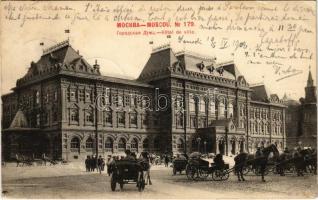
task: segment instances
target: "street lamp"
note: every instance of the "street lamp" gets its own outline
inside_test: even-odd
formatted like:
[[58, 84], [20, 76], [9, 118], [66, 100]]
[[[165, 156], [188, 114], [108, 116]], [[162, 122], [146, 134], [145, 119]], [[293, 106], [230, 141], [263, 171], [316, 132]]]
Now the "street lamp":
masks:
[[204, 142], [204, 153], [206, 154], [207, 153], [206, 148], [206, 146], [207, 142], [205, 140]]
[[197, 140], [198, 146], [198, 152], [200, 152], [200, 144], [201, 138], [199, 137], [195, 140]]

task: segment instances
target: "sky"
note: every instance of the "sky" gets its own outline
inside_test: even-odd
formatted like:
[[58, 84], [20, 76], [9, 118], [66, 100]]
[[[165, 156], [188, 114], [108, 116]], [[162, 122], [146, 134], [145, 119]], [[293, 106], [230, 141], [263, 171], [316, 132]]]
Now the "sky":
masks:
[[[282, 97], [285, 93], [292, 98], [297, 100], [304, 95], [304, 89], [307, 79], [310, 65], [313, 76], [315, 85], [316, 85], [316, 56], [311, 61], [295, 60], [288, 60], [282, 61], [283, 66], [291, 65], [298, 70], [302, 70], [302, 73], [279, 81], [275, 81], [280, 77], [275, 74], [272, 66], [263, 64], [258, 65], [248, 64], [244, 54], [244, 50], [240, 49], [233, 54], [233, 48], [223, 49], [211, 48], [211, 44], [207, 38], [214, 37], [216, 41], [220, 41], [224, 38], [229, 38], [230, 41], [238, 40], [247, 42], [252, 45], [257, 39], [254, 32], [241, 33], [228, 31], [212, 31], [200, 30], [198, 26], [185, 29], [194, 30], [195, 34], [183, 35], [188, 40], [202, 39], [201, 44], [184, 44], [179, 42], [178, 35], [172, 33], [170, 40], [166, 35], [146, 36], [118, 36], [116, 31], [133, 30], [135, 29], [117, 29], [114, 22], [97, 21], [81, 22], [77, 22], [73, 24], [69, 21], [34, 21], [25, 23], [22, 27], [20, 23], [3, 19], [7, 12], [2, 3], [2, 15], [1, 26], [3, 27], [1, 37], [1, 94], [10, 93], [10, 89], [14, 87], [17, 79], [22, 77], [30, 66], [31, 61], [35, 61], [39, 60], [43, 49], [69, 38], [71, 44], [74, 49], [79, 51], [82, 56], [92, 65], [97, 58], [103, 75], [119, 77], [128, 77], [132, 79], [137, 78], [149, 58], [153, 48], [165, 44], [169, 43], [175, 52], [183, 50], [190, 51], [209, 56], [215, 56], [218, 62], [233, 60], [239, 70], [250, 84], [259, 83], [263, 82], [271, 93], [275, 93]], [[315, 48], [316, 33], [313, 36], [300, 38], [302, 44], [309, 47], [316, 54]], [[71, 3], [65, 2], [52, 2], [51, 5], [71, 5], [77, 8], [82, 8], [85, 3], [85, 1]], [[310, 27], [315, 26], [315, 21], [310, 21], [305, 24]], [[116, 2], [110, 2], [107, 4], [103, 3], [109, 7], [116, 6]], [[200, 3], [189, 2], [184, 3], [195, 7]], [[178, 6], [170, 2], [165, 4], [172, 8]], [[25, 2], [12, 2], [13, 4], [20, 5]], [[69, 29], [71, 33], [65, 34], [64, 29]], [[134, 6], [147, 3], [136, 2]], [[308, 6], [314, 6], [314, 3], [310, 4]], [[43, 42], [44, 46], [38, 45]], [[219, 4], [223, 2], [217, 2], [214, 4]], [[234, 15], [234, 12], [227, 15]], [[153, 40], [153, 44], [148, 43]], [[129, 8], [130, 4], [126, 3]]]

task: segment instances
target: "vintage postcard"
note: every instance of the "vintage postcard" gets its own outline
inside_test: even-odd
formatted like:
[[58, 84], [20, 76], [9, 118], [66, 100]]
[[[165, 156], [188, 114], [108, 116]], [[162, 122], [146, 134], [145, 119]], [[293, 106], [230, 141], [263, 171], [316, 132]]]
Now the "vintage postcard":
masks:
[[306, 1], [122, 1], [1, 1], [1, 182], [2, 198], [45, 199], [217, 199], [317, 198], [317, 130], [316, 1]]

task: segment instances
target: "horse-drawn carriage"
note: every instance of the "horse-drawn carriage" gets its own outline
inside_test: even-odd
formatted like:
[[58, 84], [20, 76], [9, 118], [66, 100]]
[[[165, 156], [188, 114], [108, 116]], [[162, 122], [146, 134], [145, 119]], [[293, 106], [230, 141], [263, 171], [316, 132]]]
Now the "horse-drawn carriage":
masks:
[[178, 171], [181, 175], [182, 171], [185, 171], [186, 169], [186, 165], [187, 167], [188, 162], [186, 158], [177, 158], [175, 159], [174, 159], [172, 163], [173, 167], [173, 173], [175, 176]]
[[111, 191], [115, 191], [117, 183], [119, 184], [121, 189], [123, 189], [124, 184], [128, 184], [133, 183], [137, 184], [138, 189], [140, 192], [144, 190], [145, 186], [145, 181], [143, 172], [145, 168], [142, 163], [137, 161], [138, 160], [118, 160], [116, 161], [110, 165], [111, 169], [110, 171], [111, 173]]
[[[229, 164], [222, 162], [209, 163], [209, 161], [203, 159], [198, 156], [196, 157], [192, 157], [192, 159], [190, 155], [190, 158], [186, 167], [186, 172], [188, 179], [192, 180], [196, 180], [205, 179], [210, 175], [211, 175], [213, 180], [217, 181], [226, 180], [229, 178], [229, 174], [231, 171], [231, 169], [229, 169]], [[221, 156], [220, 154], [216, 156]]]

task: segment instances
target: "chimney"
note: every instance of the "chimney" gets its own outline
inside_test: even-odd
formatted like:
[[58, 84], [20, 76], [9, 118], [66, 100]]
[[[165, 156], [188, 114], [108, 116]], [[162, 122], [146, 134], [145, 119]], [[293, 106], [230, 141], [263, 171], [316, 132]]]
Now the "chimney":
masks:
[[93, 66], [94, 69], [99, 75], [100, 71], [100, 67], [98, 63], [97, 64], [97, 60], [96, 58], [95, 63]]

